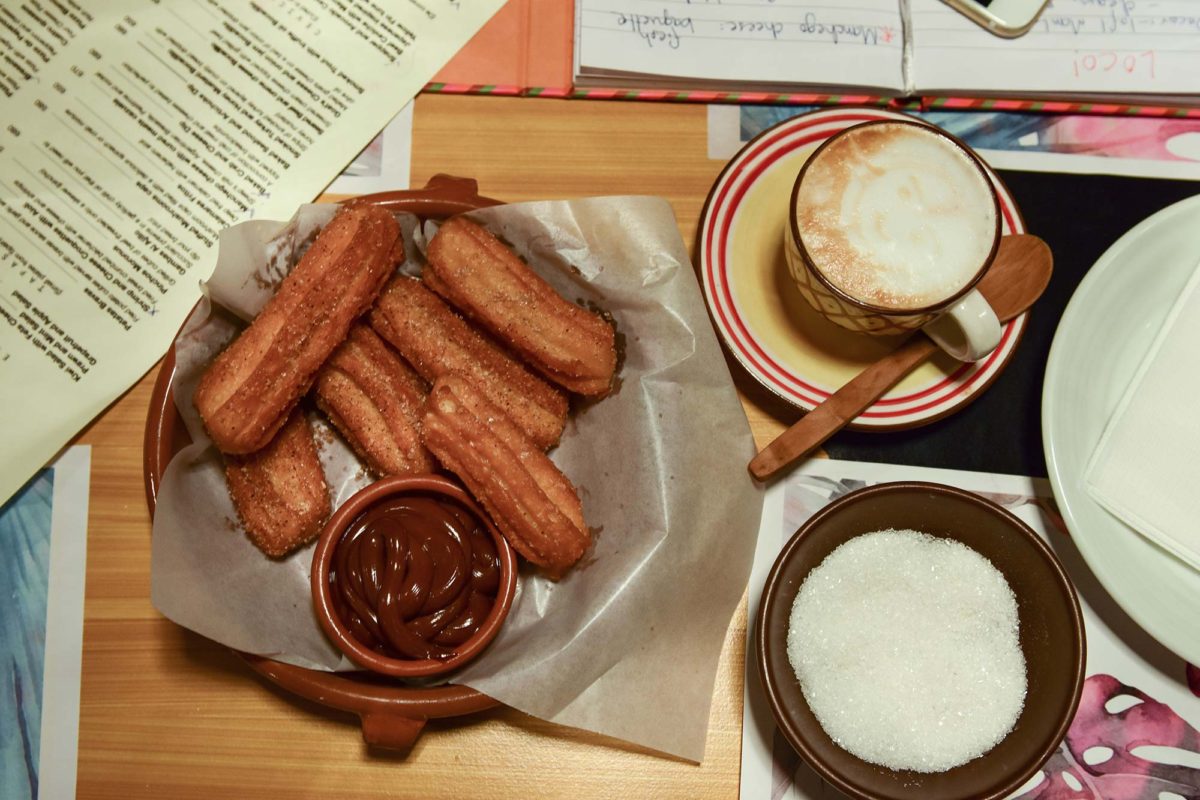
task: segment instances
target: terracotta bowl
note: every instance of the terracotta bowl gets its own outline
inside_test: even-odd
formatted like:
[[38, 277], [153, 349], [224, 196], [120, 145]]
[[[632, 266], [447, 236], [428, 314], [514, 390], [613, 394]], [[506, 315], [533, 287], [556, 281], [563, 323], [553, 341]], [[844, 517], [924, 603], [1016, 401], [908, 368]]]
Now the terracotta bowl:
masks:
[[[837, 499], [813, 516], [784, 546], [767, 579], [755, 625], [758, 670], [779, 730], [801, 757], [827, 781], [851, 797], [874, 800], [989, 799], [1005, 797], [1029, 780], [1058, 747], [1076, 710], [1084, 677], [1085, 645], [1082, 618], [1074, 588], [1056, 557], [1040, 537], [1011, 513], [972, 493], [939, 484], [910, 482], [883, 484], [861, 489]], [[890, 528], [916, 530], [962, 542], [987, 558], [1003, 574], [1017, 599], [1021, 646], [1026, 662], [1028, 688], [1024, 706], [1012, 732], [988, 753], [940, 774], [898, 771], [863, 761], [832, 742], [806, 703], [787, 654], [787, 634], [793, 602], [806, 575], [837, 547], [857, 535]]]
[[[514, 551], [483, 510], [454, 482], [440, 475], [383, 478], [357, 492], [340, 506], [326, 525], [314, 550], [311, 574], [312, 595], [316, 616], [326, 634], [341, 651], [358, 665], [384, 675], [403, 678], [428, 677], [446, 674], [460, 667], [483, 651], [499, 631], [512, 606], [517, 584], [517, 565]], [[445, 659], [411, 659], [388, 657], [367, 647], [352, 634], [334, 608], [330, 575], [338, 545], [358, 517], [370, 508], [391, 498], [406, 495], [430, 496], [456, 504], [466, 509], [485, 526], [495, 545], [500, 564], [500, 582], [493, 605], [479, 630]]]

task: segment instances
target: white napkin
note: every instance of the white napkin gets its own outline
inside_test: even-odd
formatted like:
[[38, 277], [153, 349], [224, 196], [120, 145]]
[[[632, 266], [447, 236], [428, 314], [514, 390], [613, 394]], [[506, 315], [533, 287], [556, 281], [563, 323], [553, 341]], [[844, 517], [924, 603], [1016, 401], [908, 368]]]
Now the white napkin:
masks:
[[1200, 366], [1200, 264], [1168, 315], [1110, 420], [1086, 470], [1085, 483], [1089, 495], [1118, 518], [1195, 569], [1200, 570]]

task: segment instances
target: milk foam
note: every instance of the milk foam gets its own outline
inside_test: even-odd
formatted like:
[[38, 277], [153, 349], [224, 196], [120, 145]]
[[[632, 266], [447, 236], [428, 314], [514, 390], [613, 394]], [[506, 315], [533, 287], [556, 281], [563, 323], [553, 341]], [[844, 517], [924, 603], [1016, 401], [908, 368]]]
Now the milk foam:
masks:
[[987, 181], [967, 155], [934, 132], [916, 125], [871, 125], [850, 131], [826, 147], [806, 170], [797, 198], [797, 219], [801, 239], [812, 262], [831, 283], [858, 300], [891, 309], [916, 309], [936, 304], [966, 287], [983, 265], [993, 246], [997, 211]]

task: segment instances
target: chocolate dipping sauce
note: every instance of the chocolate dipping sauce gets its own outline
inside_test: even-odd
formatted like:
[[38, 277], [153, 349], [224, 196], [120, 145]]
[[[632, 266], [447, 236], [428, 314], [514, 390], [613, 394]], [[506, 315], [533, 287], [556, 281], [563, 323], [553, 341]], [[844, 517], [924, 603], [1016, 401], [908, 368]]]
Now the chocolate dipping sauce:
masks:
[[352, 522], [335, 548], [330, 565], [330, 588], [335, 612], [357, 642], [374, 651], [393, 658], [424, 659], [447, 659], [480, 628], [494, 603], [500, 580], [500, 560], [488, 531], [475, 515], [454, 501], [429, 495], [412, 494], [390, 498], [370, 507]]

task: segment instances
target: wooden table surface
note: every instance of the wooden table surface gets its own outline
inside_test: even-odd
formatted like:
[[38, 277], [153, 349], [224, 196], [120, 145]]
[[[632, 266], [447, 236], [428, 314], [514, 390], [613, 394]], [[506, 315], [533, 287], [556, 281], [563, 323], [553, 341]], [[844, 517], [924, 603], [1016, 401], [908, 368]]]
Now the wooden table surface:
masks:
[[[745, 612], [744, 598], [728, 630], [716, 682], [704, 760], [698, 765], [658, 755], [624, 743], [550, 724], [504, 708], [449, 722], [431, 722], [411, 753], [403, 759], [366, 751], [355, 717], [296, 698], [259, 678], [229, 651], [162, 618], [150, 604], [150, 521], [142, 486], [142, 435], [155, 368], [76, 439], [92, 447], [92, 458], [77, 787], [80, 798], [256, 798], [339, 797], [484, 798], [523, 797], [734, 798], [739, 782]], [[706, 110], [702, 105], [424, 95], [416, 103], [411, 182], [416, 187], [438, 172], [477, 178], [482, 194], [509, 201], [631, 193], [657, 195], [669, 199], [690, 250], [705, 196], [723, 164], [706, 157]], [[798, 415], [730, 365], [760, 447]]]

